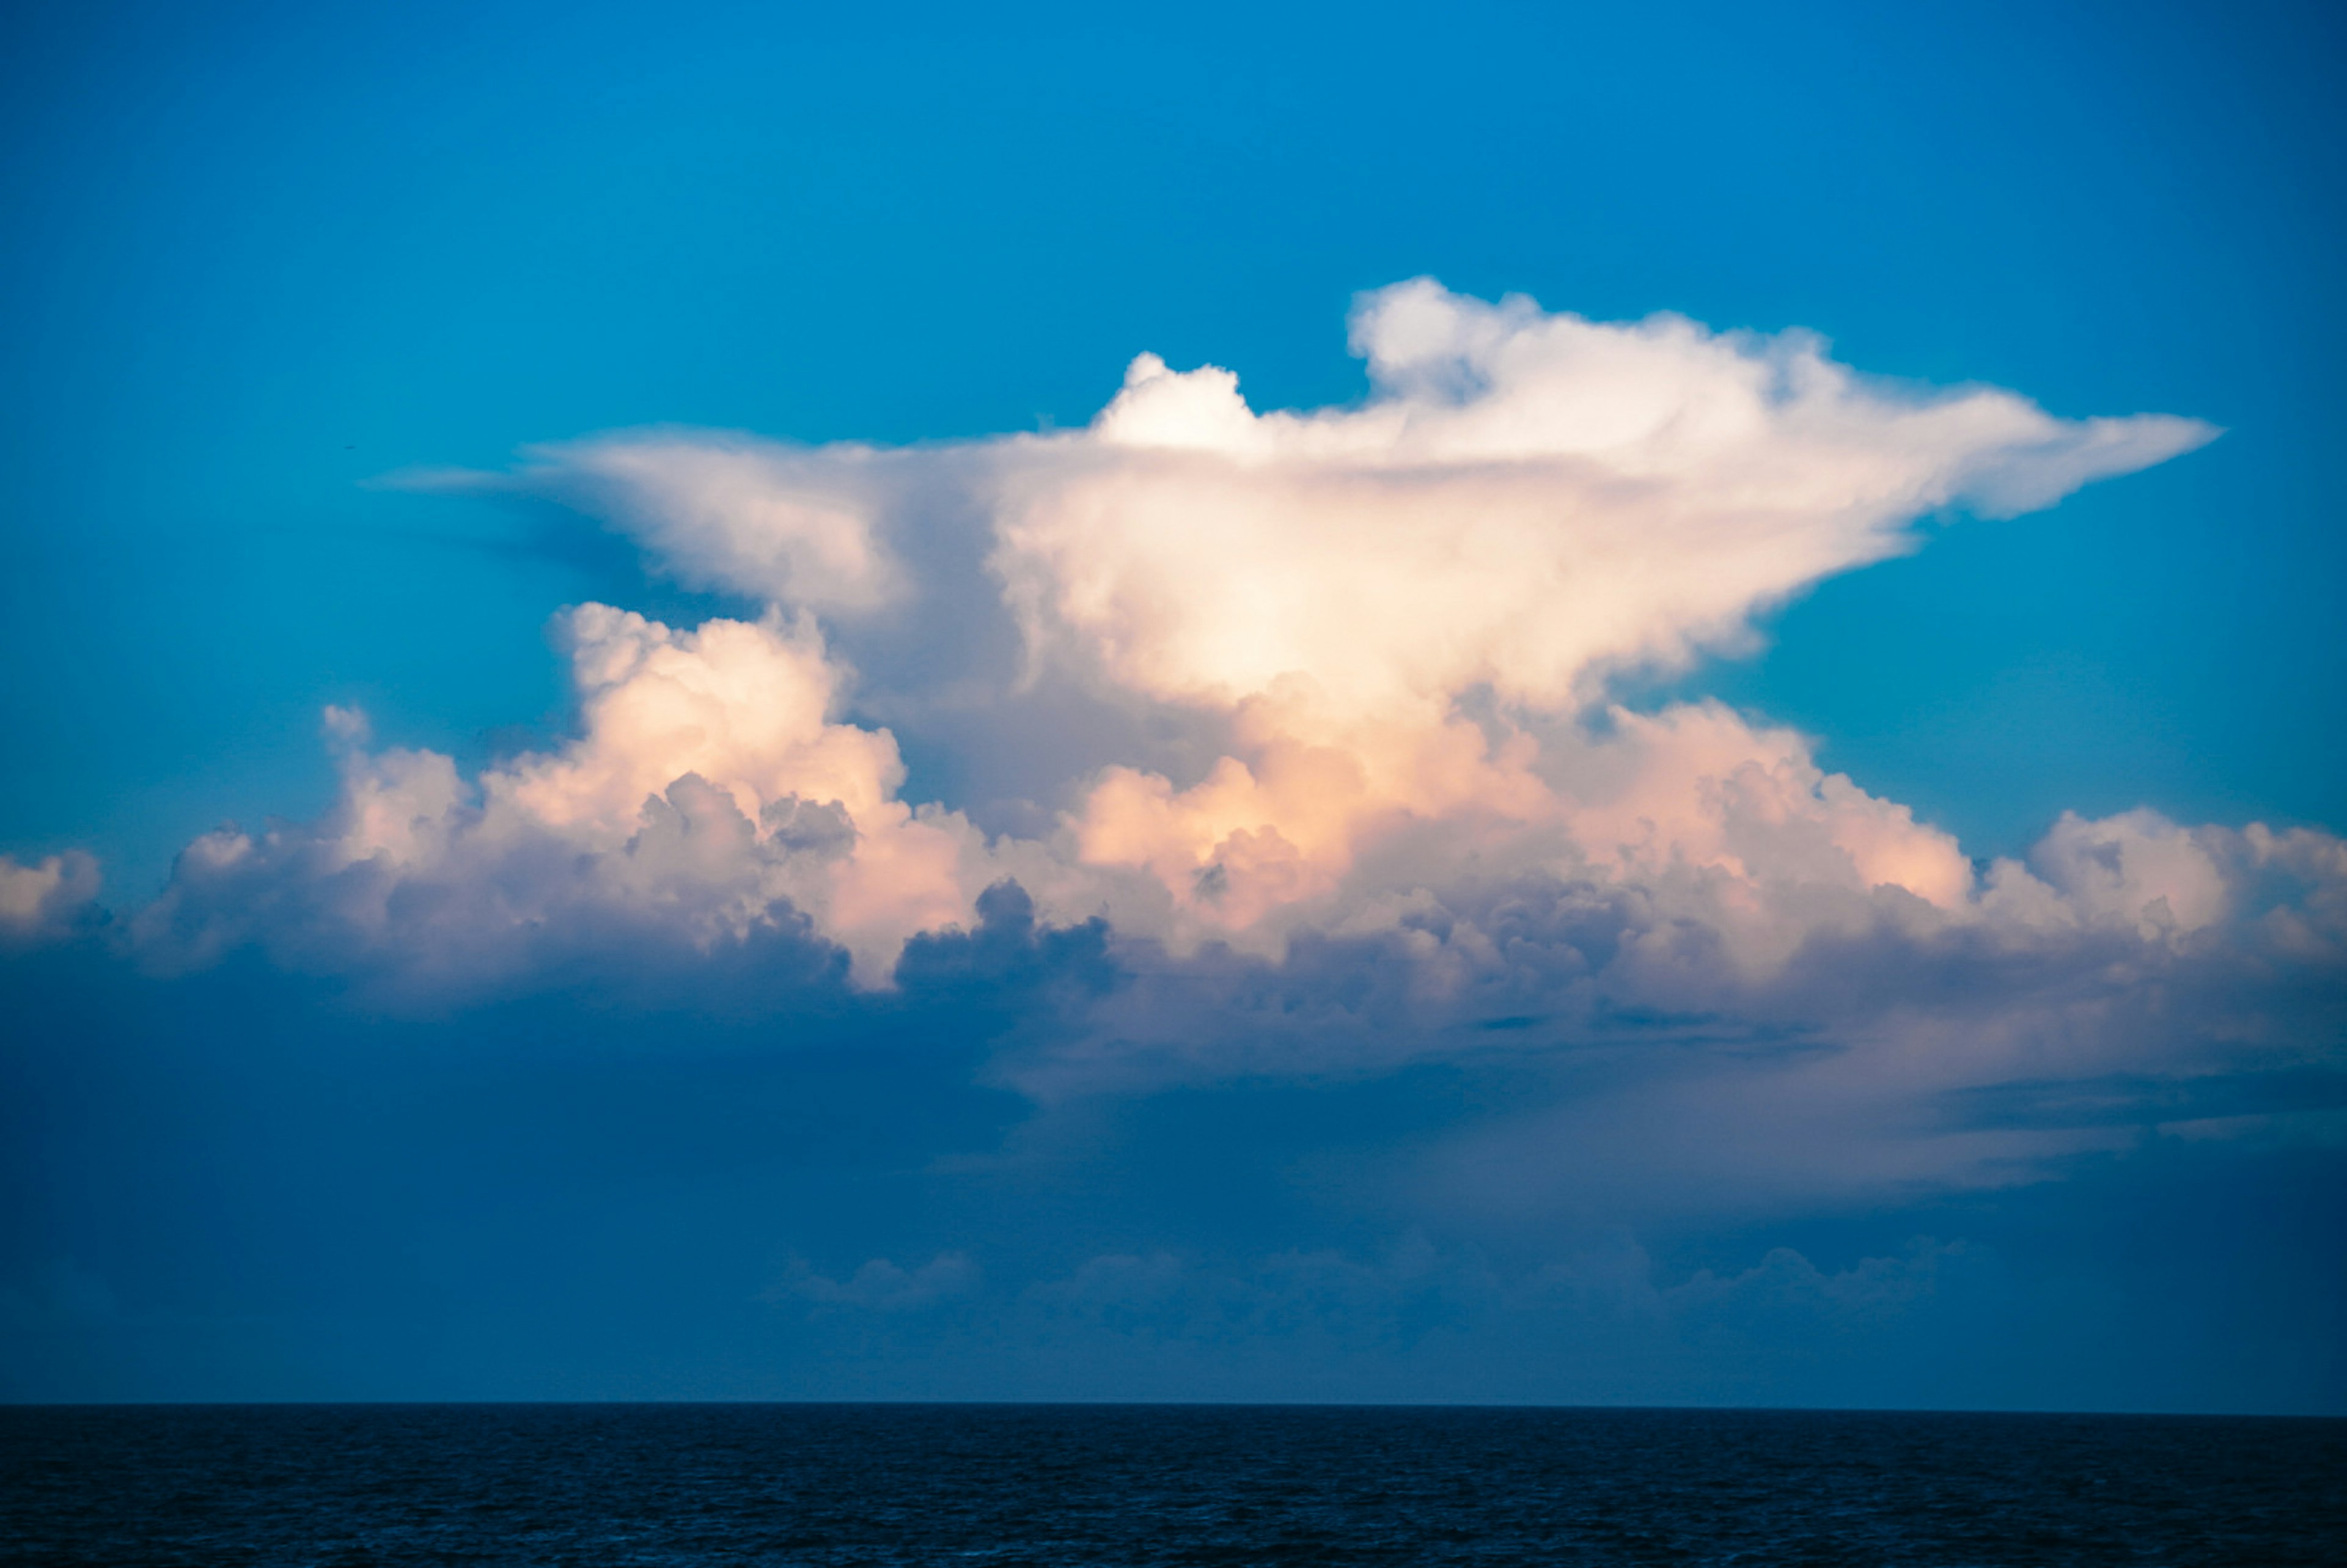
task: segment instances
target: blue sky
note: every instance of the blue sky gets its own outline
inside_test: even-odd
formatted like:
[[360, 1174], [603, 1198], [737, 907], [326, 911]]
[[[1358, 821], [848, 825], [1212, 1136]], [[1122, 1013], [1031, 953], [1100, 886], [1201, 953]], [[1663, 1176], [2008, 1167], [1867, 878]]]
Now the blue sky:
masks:
[[[0, 1392], [35, 1398], [822, 1394], [1598, 1399], [2340, 1409], [2340, 981], [2324, 867], [2347, 791], [2335, 431], [2342, 417], [2341, 24], [2318, 7], [1742, 7], [1212, 8], [1143, 21], [1085, 11], [496, 7], [36, 7], [0, 68], [2, 359], [1, 853], [97, 857], [95, 901], [43, 904], [8, 955], [10, 1145]], [[1073, 854], [1000, 847], [951, 911], [866, 938], [792, 881], [752, 935], [621, 928], [561, 903], [461, 984], [389, 914], [363, 938], [325, 890], [367, 756], [444, 753], [464, 789], [583, 733], [566, 607], [600, 601], [668, 625], [811, 614], [835, 659], [835, 731], [890, 732], [908, 772], [894, 796], [1034, 845], [1107, 764], [1196, 785], [1236, 723], [1169, 664], [1087, 666], [1021, 694], [989, 548], [954, 532], [1005, 433], [1085, 431], [1140, 353], [1233, 369], [1253, 410], [1358, 408], [1373, 392], [1346, 330], [1359, 295], [1415, 278], [1607, 323], [1672, 311], [1714, 329], [1819, 333], [1891, 410], [1942, 388], [2007, 387], [2058, 419], [2172, 414], [2224, 434], [2004, 518], [1944, 475], [1915, 477], [1898, 544], [1758, 579], [1680, 657], [1600, 660], [1604, 689], [1550, 690], [1501, 659], [1481, 677], [1552, 759], [1606, 701], [1667, 714], [1706, 697], [1812, 739], [1769, 765], [1840, 775], [1956, 841], [1984, 903], [1995, 859], [2020, 856], [2065, 903], [2061, 941], [1826, 922], [1798, 953], [1632, 976], [1645, 885], [1617, 868], [1542, 885], [1562, 968], [1477, 971], [1455, 1005], [1370, 995], [1399, 958], [1348, 905], [1267, 929], [1150, 923], [1137, 894], [1046, 888]], [[517, 454], [656, 426], [703, 462], [718, 437], [917, 447], [880, 535], [925, 608], [869, 611], [765, 586], [667, 527], [683, 491], [611, 478], [644, 437]], [[1411, 863], [1366, 902], [1459, 954], [1503, 902]], [[276, 817], [308, 826], [248, 882], [166, 881], [198, 835]], [[1606, 1157], [1602, 1125], [1701, 1143], [1721, 1116], [1755, 1164]], [[1735, 1122], [1734, 1105], [1822, 1140], [1814, 1170]], [[2312, 832], [2291, 855], [2146, 824]], [[1888, 1095], [1885, 1061], [2002, 1051]], [[1033, 927], [969, 896], [999, 872], [1033, 896]], [[369, 740], [321, 740], [325, 705], [365, 711]], [[2177, 855], [2224, 882], [2198, 917]], [[1919, 1142], [1852, 1132], [1862, 1102]], [[1977, 1014], [1948, 999], [1986, 985], [2015, 999]], [[1385, 863], [1358, 837], [1334, 876]], [[1046, 582], [1080, 544], [1030, 551]], [[2176, 927], [2136, 928], [2155, 889]]]

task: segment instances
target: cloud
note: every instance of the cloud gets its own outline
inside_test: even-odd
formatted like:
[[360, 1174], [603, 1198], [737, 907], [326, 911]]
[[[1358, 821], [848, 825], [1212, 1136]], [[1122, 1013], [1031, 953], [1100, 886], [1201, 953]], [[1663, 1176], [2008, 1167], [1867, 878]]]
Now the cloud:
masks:
[[[2291, 1071], [2330, 1050], [2347, 939], [2347, 844], [2323, 832], [2183, 826], [2149, 811], [2060, 821], [2026, 858], [1978, 865], [1949, 834], [1818, 764], [1808, 737], [1708, 701], [1635, 712], [1610, 700], [1619, 677], [1749, 646], [1753, 615], [1827, 576], [1917, 548], [1926, 517], [2022, 510], [2204, 443], [2212, 427], [2162, 415], [2068, 422], [1995, 388], [1932, 392], [1861, 377], [1807, 334], [1717, 333], [1672, 315], [1620, 324], [1462, 298], [1422, 279], [1362, 297], [1351, 325], [1370, 392], [1355, 406], [1257, 413], [1230, 372], [1142, 357], [1087, 428], [891, 450], [663, 430], [536, 447], [513, 473], [435, 480], [548, 496], [609, 520], [683, 580], [765, 600], [764, 615], [674, 628], [600, 603], [560, 618], [578, 700], [574, 738], [466, 774], [446, 755], [371, 744], [359, 715], [329, 712], [343, 791], [321, 821], [201, 838], [124, 939], [153, 966], [183, 969], [251, 945], [297, 968], [365, 978], [380, 996], [430, 1003], [595, 973], [766, 971], [810, 988], [1020, 989], [997, 1071], [1038, 1100], [1246, 1075], [1354, 1076], [1436, 1058], [1573, 1055], [1597, 1086], [1427, 1156], [1433, 1176], [1546, 1204], [1597, 1184], [1742, 1185], [1760, 1204], [1914, 1182], [1993, 1185], [2123, 1137], [2108, 1126], [1984, 1125], [1933, 1111], [1996, 1082]], [[952, 782], [1017, 778], [1009, 804]]]
[[1737, 641], [1750, 613], [1827, 575], [1910, 548], [1917, 516], [1964, 499], [2014, 510], [2048, 504], [2090, 478], [2147, 466], [2211, 438], [2209, 426], [2163, 416], [2069, 424], [1993, 389], [1926, 398], [1868, 384], [1827, 358], [1812, 336], [1717, 335], [1678, 317], [1614, 325], [1543, 313], [1521, 297], [1487, 306], [1420, 279], [1365, 297], [1352, 324], [1374, 391], [1360, 408], [1255, 415], [1225, 370], [1173, 371], [1150, 354], [1134, 361], [1122, 392], [1086, 433], [1009, 445], [998, 477], [999, 562], [1032, 638], [1096, 661], [1121, 683], [1173, 700], [1225, 704], [1278, 699], [1339, 730], [1488, 684], [1502, 698], [1553, 711], [1586, 701], [1610, 670], [1682, 665], [1699, 649]]
[[872, 531], [872, 515], [885, 493], [890, 455], [860, 446], [836, 445], [814, 451], [744, 436], [680, 432], [532, 447], [525, 466], [510, 476], [447, 469], [411, 470], [389, 477], [394, 487], [429, 491], [536, 493], [599, 517], [643, 541], [676, 576], [693, 587], [719, 588], [825, 611], [865, 611], [890, 601], [903, 590], [900, 568]]
[[[518, 475], [496, 477], [599, 509], [690, 580], [857, 618], [887, 601], [901, 608], [866, 643], [901, 646], [914, 620], [964, 621], [974, 595], [1010, 619], [1026, 651], [1019, 671], [982, 669], [992, 644], [942, 649], [911, 684], [956, 688], [960, 706], [1010, 708], [1047, 682], [1199, 730], [1175, 767], [1113, 754], [1051, 784], [1041, 812], [1070, 805], [1043, 901], [1057, 914], [1101, 909], [1186, 946], [1214, 938], [1276, 950], [1296, 925], [1318, 922], [1362, 856], [1398, 824], [1431, 820], [1552, 827], [1594, 856], [1686, 857], [1718, 866], [1772, 860], [1749, 826], [1773, 811], [1860, 876], [1951, 907], [1964, 896], [1969, 869], [1952, 844], [1840, 780], [1797, 804], [1782, 787], [1809, 764], [1797, 743], [1707, 708], [1615, 723], [1639, 733], [1607, 749], [1555, 731], [1600, 704], [1611, 678], [1749, 643], [1751, 616], [1824, 577], [1914, 548], [1916, 518], [1959, 504], [2003, 513], [2046, 504], [2092, 478], [2148, 466], [2213, 437], [2211, 426], [2167, 415], [2066, 422], [1993, 388], [1938, 395], [1870, 381], [1832, 361], [1811, 335], [1717, 334], [1678, 317], [1601, 324], [1512, 299], [1486, 305], [1420, 279], [1362, 297], [1351, 327], [1372, 391], [1358, 407], [1256, 414], [1226, 369], [1174, 370], [1143, 354], [1112, 404], [1084, 430], [884, 452], [858, 445], [807, 449], [665, 431], [541, 448]], [[1643, 769], [1652, 799], [1613, 777]], [[970, 555], [982, 554], [993, 580], [969, 580]], [[1707, 779], [1740, 798], [1706, 804]], [[980, 548], [939, 548], [958, 529]]]
[[886, 1258], [870, 1259], [842, 1281], [815, 1273], [803, 1259], [793, 1259], [784, 1280], [763, 1294], [770, 1303], [794, 1298], [820, 1307], [856, 1308], [891, 1314], [928, 1307], [948, 1298], [965, 1296], [977, 1289], [981, 1273], [967, 1254], [948, 1251], [910, 1271]]
[[[1403, 1185], [1448, 1215], [1468, 1211], [1502, 1227], [1572, 1213], [1680, 1216], [1697, 1212], [1783, 1214], [1938, 1189], [2008, 1187], [2171, 1135], [2332, 1140], [2347, 1129], [2321, 1089], [2345, 1063], [2347, 938], [2335, 837], [2178, 827], [2139, 815], [2061, 830], [2108, 839], [2119, 862], [2181, 837], [2194, 845], [2189, 880], [2214, 876], [2222, 918], [2184, 930], [2166, 914], [2180, 898], [2147, 880], [2119, 899], [2099, 880], [2077, 897], [2014, 860], [1992, 866], [1976, 898], [1948, 911], [1895, 887], [1765, 880], [1685, 865], [1645, 876], [1597, 869], [1570, 878], [1518, 860], [1454, 861], [1450, 875], [1342, 930], [1300, 932], [1278, 959], [1212, 944], [1185, 958], [1126, 936], [1112, 943], [1112, 975], [1098, 978], [1088, 951], [1046, 958], [1048, 932], [995, 919], [975, 935], [917, 938], [899, 973], [917, 996], [960, 962], [986, 965], [1020, 1020], [998, 1048], [996, 1073], [1044, 1105], [1185, 1086], [1285, 1081], [1332, 1087], [1402, 1080], [1424, 1068], [1500, 1078], [1488, 1108], [1360, 1180]], [[2096, 1114], [1990, 1114], [2005, 1086], [2026, 1085], [2029, 1108], [2091, 1098]], [[1424, 1088], [1446, 1104], [1455, 1086], [1439, 1077]]]
[[1875, 1367], [1936, 1363], [1916, 1345], [1971, 1339], [2012, 1312], [2002, 1260], [1967, 1244], [1917, 1237], [1896, 1250], [1825, 1269], [1792, 1247], [1766, 1248], [1745, 1266], [1671, 1273], [1626, 1235], [1604, 1235], [1563, 1256], [1518, 1263], [1411, 1231], [1373, 1252], [1322, 1247], [1232, 1260], [1186, 1258], [1166, 1252], [1103, 1254], [1026, 1289], [1021, 1304], [1032, 1335], [1068, 1358], [1118, 1363], [1129, 1381], [1144, 1367], [1188, 1399], [1227, 1385], [1235, 1364], [1275, 1360], [1246, 1374], [1286, 1398], [1360, 1397], [1364, 1384], [1407, 1397], [1522, 1402], [1528, 1397], [1583, 1402], [1677, 1400], [1699, 1388], [1758, 1402], [1803, 1378], [1840, 1376], [1873, 1400], [1885, 1397]]
[[[996, 563], [1037, 656], [1071, 659], [1117, 686], [1163, 702], [1229, 711], [1238, 747], [1187, 788], [1140, 769], [1110, 768], [1092, 794], [1079, 828], [1086, 861], [1149, 866], [1186, 914], [1225, 930], [1255, 927], [1271, 908], [1327, 891], [1380, 825], [1398, 815], [1573, 818], [1573, 781], [1542, 774], [1516, 718], [1585, 711], [1616, 672], [1685, 667], [1699, 651], [1748, 641], [1750, 615], [1827, 575], [1912, 548], [1916, 517], [1966, 499], [2004, 509], [2045, 504], [2089, 478], [2156, 463], [2215, 434], [2198, 422], [2156, 417], [2070, 425], [1995, 390], [1923, 397], [1870, 384], [1827, 359], [1814, 338], [1716, 335], [1676, 317], [1616, 326], [1460, 299], [1422, 279], [1365, 298], [1353, 326], [1374, 390], [1361, 408], [1255, 415], [1226, 371], [1174, 373], [1145, 355], [1090, 432], [1011, 448], [998, 483]], [[1629, 800], [1656, 855], [1680, 851], [1667, 829], [1688, 815], [1674, 748], [1706, 778], [1727, 777], [1745, 760], [1776, 767], [1782, 745], [1736, 735], [1725, 714], [1678, 712], [1640, 740], [1667, 798], [1655, 815]], [[1867, 875], [1946, 904], [1962, 891], [1953, 845], [1911, 832], [1841, 784], [1839, 845]], [[1488, 692], [1501, 733], [1461, 716], [1460, 702]]]
[[697, 948], [812, 920], [880, 979], [908, 934], [960, 919], [984, 883], [981, 845], [958, 816], [897, 799], [905, 771], [888, 733], [832, 722], [842, 675], [809, 620], [715, 620], [687, 633], [594, 603], [565, 615], [582, 733], [556, 752], [521, 754], [466, 780], [445, 754], [395, 748], [371, 753], [363, 715], [329, 708], [326, 730], [343, 755], [338, 806], [316, 825], [213, 832], [183, 852], [166, 893], [136, 917], [133, 938], [159, 966], [184, 969], [251, 940], [297, 962], [329, 968], [382, 960], [413, 984], [466, 987], [527, 967], [566, 926], [650, 927]]
[[84, 851], [68, 851], [29, 865], [0, 853], [0, 945], [30, 945], [61, 938], [73, 934], [91, 913], [102, 882], [97, 859]]

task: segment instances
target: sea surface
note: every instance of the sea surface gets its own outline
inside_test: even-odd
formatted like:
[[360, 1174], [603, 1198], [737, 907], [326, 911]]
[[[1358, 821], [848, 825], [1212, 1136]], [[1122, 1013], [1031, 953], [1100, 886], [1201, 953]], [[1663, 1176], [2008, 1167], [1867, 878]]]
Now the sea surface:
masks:
[[2347, 1563], [2347, 1421], [2258, 1419], [1637, 1409], [689, 1404], [0, 1408], [0, 1561], [27, 1563], [189, 1564], [1614, 1564]]

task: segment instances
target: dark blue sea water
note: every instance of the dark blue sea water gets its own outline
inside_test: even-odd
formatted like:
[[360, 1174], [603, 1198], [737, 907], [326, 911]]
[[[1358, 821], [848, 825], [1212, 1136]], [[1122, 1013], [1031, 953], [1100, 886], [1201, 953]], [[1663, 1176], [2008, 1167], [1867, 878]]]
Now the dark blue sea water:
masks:
[[0, 1409], [0, 1557], [30, 1563], [1122, 1564], [1268, 1563], [2332, 1564], [2347, 1563], [2347, 1422], [2286, 1419], [1679, 1410], [1040, 1406], [576, 1405], [22, 1408]]

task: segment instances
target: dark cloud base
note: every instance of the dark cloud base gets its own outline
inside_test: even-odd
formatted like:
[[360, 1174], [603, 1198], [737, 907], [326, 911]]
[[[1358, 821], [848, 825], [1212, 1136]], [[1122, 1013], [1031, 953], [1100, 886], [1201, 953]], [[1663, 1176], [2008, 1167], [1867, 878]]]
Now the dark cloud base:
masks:
[[[1394, 1052], [1331, 1074], [1286, 1050], [1256, 1073], [1158, 1074], [1151, 1093], [1020, 1092], [1030, 1068], [1141, 1038], [1163, 1060], [1200, 1011], [1290, 1017], [1288, 1041], [1409, 1023], [1360, 949], [1301, 949], [1286, 968], [1207, 957], [1185, 968], [1116, 945], [1100, 926], [1039, 930], [1016, 889], [999, 890], [978, 930], [917, 940], [892, 994], [859, 995], [803, 936], [773, 931], [682, 968], [624, 947], [520, 995], [424, 1018], [374, 1011], [346, 980], [292, 977], [247, 953], [193, 977], [144, 979], [97, 939], [16, 957], [0, 967], [0, 1153], [10, 1198], [0, 1236], [0, 1394], [12, 1399], [706, 1398], [1323, 1399], [2347, 1411], [2347, 1156], [2332, 1135], [2341, 1082], [2317, 1067], [2250, 1074], [2017, 1081], [1938, 1098], [1934, 1112], [1957, 1129], [2121, 1128], [2125, 1143], [2045, 1158], [2003, 1186], [1896, 1184], [1754, 1206], [1636, 1199], [1563, 1173], [1511, 1203], [1445, 1181], [1481, 1137], [1597, 1102], [1644, 1059], [1794, 1058], [1832, 1049], [1804, 1030], [1658, 1009], [1466, 1009], [1485, 1050]], [[2195, 1132], [2209, 1117], [2264, 1118], [2265, 1132]]]

